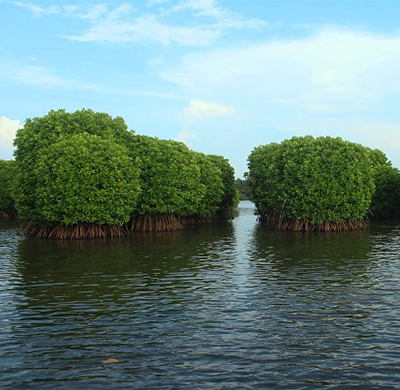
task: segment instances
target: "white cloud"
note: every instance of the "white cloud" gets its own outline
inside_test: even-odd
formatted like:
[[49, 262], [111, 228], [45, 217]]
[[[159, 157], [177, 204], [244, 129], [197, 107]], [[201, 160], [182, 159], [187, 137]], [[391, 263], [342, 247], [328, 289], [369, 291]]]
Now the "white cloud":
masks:
[[9, 149], [13, 148], [13, 141], [15, 137], [17, 130], [23, 127], [23, 123], [22, 125], [19, 120], [14, 120], [10, 119], [5, 116], [1, 116], [3, 117], [0, 117], [0, 147], [6, 148]]
[[190, 132], [188, 128], [185, 128], [175, 136], [175, 140], [178, 141], [182, 142], [186, 144], [190, 139], [195, 139], [196, 137], [196, 135], [195, 134]]
[[[33, 87], [37, 87], [45, 89], [58, 89], [82, 91], [86, 91], [98, 93], [111, 93], [125, 95], [133, 95], [156, 96], [157, 94], [150, 91], [132, 91], [104, 88], [97, 84], [83, 81], [70, 79], [57, 74], [54, 70], [39, 66], [24, 65], [9, 63], [0, 63], [0, 80], [28, 85]], [[173, 98], [173, 96], [170, 97], [165, 94], [165, 98]], [[158, 95], [162, 98], [162, 93]]]
[[108, 14], [108, 9], [106, 4], [97, 4], [95, 5], [91, 5], [83, 7], [74, 5], [70, 5], [62, 6], [63, 14], [64, 16], [77, 18], [82, 19], [86, 19], [93, 23], [99, 20], [103, 17]]
[[171, 0], [148, 0], [146, 4], [148, 5], [146, 6], [151, 6], [160, 4], [169, 2]]
[[234, 112], [234, 108], [230, 106], [220, 104], [220, 103], [194, 99], [190, 101], [189, 106], [184, 109], [184, 119], [189, 121], [206, 119], [211, 118], [228, 115]]
[[233, 98], [239, 101], [241, 96], [246, 100], [283, 103], [296, 104], [302, 108], [321, 111], [325, 106], [329, 111], [333, 109], [370, 109], [376, 102], [392, 93], [400, 93], [400, 36], [383, 36], [366, 32], [352, 31], [329, 28], [309, 37], [300, 39], [270, 41], [236, 48], [193, 53], [183, 56], [178, 64], [159, 67], [159, 74], [165, 79], [182, 87], [185, 92], [224, 99]]
[[17, 2], [13, 2], [14, 5], [24, 8], [29, 10], [35, 18], [38, 18], [42, 16], [58, 14], [60, 11], [60, 7], [54, 5], [49, 7], [45, 8], [29, 3]]
[[[215, 0], [186, 0], [174, 5], [170, 5], [158, 9], [153, 13], [145, 13], [134, 15], [138, 10], [129, 3], [124, 3], [112, 9], [106, 4], [100, 4], [83, 6], [73, 5], [60, 5], [44, 8], [31, 3], [13, 2], [14, 5], [28, 9], [36, 17], [55, 15], [80, 19], [89, 21], [89, 27], [78, 34], [72, 35], [66, 34], [62, 37], [83, 42], [122, 43], [155, 42], [166, 45], [171, 44], [176, 44], [184, 46], [207, 46], [219, 40], [222, 35], [229, 30], [236, 29], [253, 29], [268, 26], [267, 22], [254, 19], [247, 19], [222, 7], [218, 6]], [[162, 0], [152, 0], [146, 5], [151, 6], [169, 2]]]
[[217, 1], [215, 0], [181, 0], [181, 2], [176, 6], [172, 8], [172, 12], [177, 12], [188, 11], [193, 13], [196, 18], [202, 17], [214, 19], [213, 28], [224, 29], [256, 29], [270, 26], [269, 22], [256, 19], [247, 19], [236, 13], [232, 12], [226, 8], [218, 6]]
[[174, 43], [185, 46], [202, 46], [207, 45], [219, 37], [219, 32], [200, 27], [173, 26], [161, 22], [156, 15], [147, 14], [137, 18], [132, 21], [125, 21], [120, 19], [115, 15], [110, 16], [95, 25], [79, 35], [65, 37], [76, 41], [87, 42], [121, 43], [153, 41], [163, 44], [169, 44]]
[[[107, 5], [105, 4], [99, 4], [83, 6], [71, 5], [54, 5], [45, 8], [31, 3], [17, 2], [13, 2], [11, 3], [17, 6], [26, 9], [32, 13], [33, 17], [38, 18], [45, 16], [59, 15], [82, 19], [86, 19], [92, 22], [95, 22], [109, 13]], [[117, 12], [129, 8], [129, 12], [133, 9], [129, 4], [124, 4], [110, 13], [110, 17]]]
[[372, 122], [374, 123], [365, 123], [361, 126], [357, 126], [357, 127], [353, 125], [349, 127], [351, 133], [355, 134], [356, 138], [362, 141], [365, 145], [373, 148], [377, 148], [389, 152], [396, 151], [400, 151], [400, 123]]
[[13, 80], [25, 84], [44, 87], [43, 88], [63, 87], [74, 88], [79, 86], [82, 88], [83, 85], [60, 77], [50, 70], [39, 66], [9, 66], [0, 64], [0, 79], [5, 79], [8, 81]]
[[123, 87], [104, 85], [92, 83], [86, 81], [74, 80], [58, 75], [54, 70], [39, 66], [23, 65], [12, 63], [0, 63], [0, 80], [4, 80], [8, 82], [13, 82], [17, 84], [22, 84], [47, 89], [70, 90], [93, 92], [97, 94], [103, 94], [107, 96], [113, 95], [124, 99], [136, 96], [150, 97], [152, 98], [170, 100], [184, 100], [185, 98], [179, 94], [166, 92], [161, 92], [154, 90], [148, 90], [132, 89], [127, 86]]
[[218, 7], [215, 0], [182, 0], [180, 4], [173, 9], [175, 12], [185, 10], [190, 10], [195, 12], [196, 16], [209, 16], [220, 19], [223, 18], [227, 18], [232, 15], [226, 8]]

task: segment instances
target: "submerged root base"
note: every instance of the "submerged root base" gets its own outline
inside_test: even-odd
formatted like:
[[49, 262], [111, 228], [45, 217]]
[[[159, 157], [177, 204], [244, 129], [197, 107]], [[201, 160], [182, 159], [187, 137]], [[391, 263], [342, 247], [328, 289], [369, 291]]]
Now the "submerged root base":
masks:
[[0, 212], [0, 218], [15, 219], [19, 220], [19, 216], [18, 213], [14, 212]]
[[100, 225], [92, 223], [81, 223], [74, 225], [68, 225], [58, 224], [55, 226], [40, 226], [30, 223], [21, 226], [20, 231], [28, 235], [34, 236], [37, 238], [71, 239], [94, 238], [119, 237], [129, 235], [129, 232], [124, 227], [116, 225]]
[[235, 215], [236, 208], [232, 207], [227, 207], [229, 208], [222, 209], [217, 211], [217, 212], [213, 218], [213, 220], [230, 220], [234, 219]]
[[306, 221], [297, 220], [295, 221], [279, 221], [277, 226], [277, 230], [290, 231], [333, 231], [356, 230], [367, 229], [369, 225], [368, 218], [363, 220], [356, 221], [350, 222], [351, 221], [343, 222], [326, 222], [319, 224], [313, 224]]
[[264, 222], [278, 222], [279, 220], [279, 214], [275, 213], [267, 213], [269, 214], [260, 215], [258, 218], [259, 221]]
[[186, 216], [180, 218], [182, 225], [195, 225], [211, 223], [213, 219], [214, 218], [209, 218], [197, 216]]
[[163, 231], [167, 231], [178, 230], [183, 228], [183, 226], [179, 219], [173, 214], [145, 214], [136, 216], [128, 223], [127, 227], [130, 232], [142, 232]]
[[183, 217], [179, 217], [174, 214], [146, 214], [133, 217], [125, 226], [113, 225], [102, 225], [91, 223], [81, 223], [73, 225], [68, 225], [58, 224], [54, 226], [42, 225], [38, 225], [31, 222], [23, 223], [20, 228], [20, 232], [38, 238], [67, 239], [101, 238], [110, 237], [117, 237], [128, 236], [133, 233], [138, 232], [163, 232], [183, 229], [184, 225], [212, 223], [213, 218], [207, 218], [195, 216]]

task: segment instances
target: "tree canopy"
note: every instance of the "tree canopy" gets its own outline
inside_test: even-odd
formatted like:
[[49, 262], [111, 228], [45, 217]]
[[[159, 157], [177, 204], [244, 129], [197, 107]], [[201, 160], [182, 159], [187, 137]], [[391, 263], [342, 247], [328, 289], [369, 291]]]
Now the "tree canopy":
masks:
[[35, 222], [43, 222], [43, 216], [39, 214], [37, 191], [40, 178], [37, 174], [37, 164], [48, 147], [59, 141], [61, 137], [70, 137], [76, 134], [88, 133], [104, 139], [108, 139], [123, 145], [128, 143], [133, 135], [128, 129], [122, 117], [113, 118], [107, 114], [85, 109], [70, 113], [63, 110], [53, 110], [44, 116], [26, 120], [24, 127], [18, 130], [14, 143], [16, 147], [15, 156], [17, 164], [17, 183], [15, 197], [16, 206], [22, 219]]
[[139, 178], [139, 171], [136, 165], [128, 155], [126, 148], [109, 139], [103, 139], [98, 136], [84, 132], [67, 137], [60, 137], [59, 141], [44, 149], [39, 158], [35, 171], [37, 177], [36, 202], [36, 213], [41, 218], [41, 222], [54, 224], [59, 223], [70, 225], [81, 223], [114, 224], [121, 225], [128, 222], [137, 202], [140, 191]]
[[[15, 141], [16, 173], [15, 199], [17, 208], [22, 220], [27, 224], [26, 231], [40, 236], [69, 237], [86, 237], [124, 234], [130, 231], [166, 230], [179, 228], [184, 224], [213, 219], [221, 210], [236, 206], [233, 169], [223, 157], [206, 155], [192, 151], [184, 143], [135, 134], [129, 130], [121, 117], [113, 118], [107, 114], [85, 109], [71, 113], [59, 109], [39, 118], [28, 119], [23, 128], [18, 131]], [[103, 225], [107, 225], [107, 229], [97, 229]], [[48, 226], [57, 226], [52, 231]]]
[[138, 165], [140, 169], [140, 181], [142, 189], [136, 210], [137, 214], [157, 214], [161, 213], [165, 214], [172, 213], [183, 216], [195, 214], [197, 205], [204, 195], [203, 189], [199, 186], [201, 177], [201, 172], [200, 167], [193, 152], [184, 144], [176, 141], [162, 140], [152, 137], [140, 135], [136, 135], [133, 140], [130, 146], [130, 154], [138, 159]]
[[399, 218], [400, 214], [400, 173], [398, 169], [394, 168], [383, 152], [376, 149], [370, 149], [375, 189], [372, 199], [370, 210], [372, 218], [379, 219]]
[[256, 148], [249, 157], [249, 181], [257, 211], [261, 219], [278, 220], [280, 227], [284, 229], [305, 230], [317, 229], [321, 230], [354, 228], [364, 226], [363, 220], [367, 214], [375, 188], [371, 160], [371, 152], [361, 145], [345, 141], [340, 138], [305, 136], [307, 137], [294, 137], [279, 144], [274, 143]]
[[0, 187], [0, 215], [12, 217], [16, 216], [16, 211], [14, 201], [13, 189], [14, 187], [15, 165], [15, 161], [0, 160], [0, 182], [2, 183]]
[[239, 193], [236, 187], [235, 182], [234, 168], [230, 165], [228, 160], [222, 156], [216, 155], [208, 155], [208, 157], [219, 169], [221, 173], [221, 177], [223, 186], [223, 195], [218, 208], [217, 213], [222, 217], [232, 217], [232, 212], [234, 208], [236, 208], [239, 202]]

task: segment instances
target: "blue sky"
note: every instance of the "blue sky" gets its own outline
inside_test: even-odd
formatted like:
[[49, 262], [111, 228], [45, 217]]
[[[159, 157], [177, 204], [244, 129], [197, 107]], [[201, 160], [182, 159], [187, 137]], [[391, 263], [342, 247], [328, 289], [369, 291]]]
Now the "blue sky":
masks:
[[306, 134], [336, 136], [384, 151], [396, 167], [400, 166], [400, 1], [370, 0], [347, 1], [331, 0], [308, 1], [303, 0], [147, 0], [102, 2], [90, 1], [0, 1], [0, 158], [11, 159], [13, 154], [12, 139], [26, 118], [45, 115], [49, 110], [63, 108], [69, 111], [88, 108], [124, 118], [129, 128], [143, 134], [182, 141], [195, 150], [210, 154], [221, 154], [229, 159], [239, 178], [247, 169], [246, 158], [255, 146]]

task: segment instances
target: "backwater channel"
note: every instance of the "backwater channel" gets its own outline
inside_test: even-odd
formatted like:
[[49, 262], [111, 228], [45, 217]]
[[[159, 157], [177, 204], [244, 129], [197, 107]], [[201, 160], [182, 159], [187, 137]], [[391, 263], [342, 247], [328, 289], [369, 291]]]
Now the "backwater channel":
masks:
[[233, 221], [188, 227], [183, 231], [143, 234], [121, 239], [65, 241], [39, 240], [18, 235], [17, 223], [0, 220], [0, 388], [9, 389], [300, 389], [400, 389], [400, 224], [389, 222], [373, 223], [368, 231], [332, 233], [310, 233], [276, 232], [273, 227], [257, 223], [252, 202], [242, 201], [239, 207], [239, 216]]

